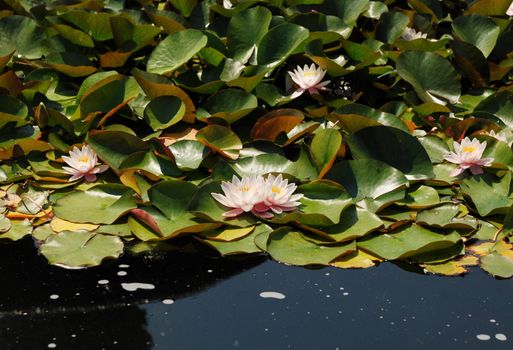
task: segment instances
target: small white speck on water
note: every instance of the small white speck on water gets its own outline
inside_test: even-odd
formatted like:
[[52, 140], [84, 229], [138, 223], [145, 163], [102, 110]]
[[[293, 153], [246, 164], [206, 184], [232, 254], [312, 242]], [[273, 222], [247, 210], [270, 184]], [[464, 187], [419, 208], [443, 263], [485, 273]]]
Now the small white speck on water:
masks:
[[124, 289], [128, 291], [134, 291], [138, 289], [143, 289], [150, 290], [155, 288], [155, 286], [151, 284], [145, 283], [133, 282], [131, 283], [122, 283], [121, 286]]
[[118, 271], [117, 274], [119, 276], [126, 276], [127, 274], [127, 272], [125, 271]]
[[174, 303], [174, 300], [172, 299], [166, 299], [162, 300], [162, 303], [165, 304], [169, 305]]
[[97, 283], [101, 285], [104, 285], [109, 283], [109, 280], [103, 279], [101, 281], [100, 279]]
[[50, 343], [46, 346], [49, 348], [56, 348], [57, 345], [54, 343]]
[[331, 297], [328, 293], [328, 295], [326, 295], [326, 298], [330, 298]]
[[71, 334], [72, 339], [73, 338], [76, 338], [76, 334]]
[[499, 333], [495, 335], [495, 338], [500, 341], [506, 341], [507, 339], [506, 335], [502, 334], [503, 333]]
[[327, 272], [326, 271], [325, 276], [330, 276], [330, 274], [331, 273]]
[[346, 296], [350, 294], [348, 292], [344, 292], [343, 295]]
[[484, 341], [487, 341], [491, 339], [491, 337], [489, 335], [485, 334], [480, 334], [476, 335], [476, 337], [478, 340]]
[[214, 271], [210, 269], [206, 271], [208, 272], [206, 273], [211, 273]]
[[259, 294], [260, 297], [265, 298], [280, 299], [278, 300], [285, 299], [286, 296], [283, 294], [279, 292], [269, 291], [264, 291]]
[[59, 295], [55, 294], [51, 294], [49, 298], [53, 300], [55, 300], [59, 298]]
[[120, 268], [129, 268], [130, 266], [126, 264], [121, 264], [117, 266]]
[[490, 319], [489, 322], [494, 323], [496, 323], [496, 320], [494, 319]]
[[74, 294], [77, 296], [79, 296], [81, 294], [78, 292]]

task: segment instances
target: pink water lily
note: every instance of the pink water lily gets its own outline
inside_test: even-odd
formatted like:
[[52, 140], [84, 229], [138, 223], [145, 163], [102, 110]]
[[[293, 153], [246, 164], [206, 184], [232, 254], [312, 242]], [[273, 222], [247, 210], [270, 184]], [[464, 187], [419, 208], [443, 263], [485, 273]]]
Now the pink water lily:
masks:
[[303, 194], [293, 194], [297, 187], [295, 184], [289, 184], [287, 180], [283, 180], [282, 175], [275, 176], [269, 175], [266, 180], [261, 176], [254, 176], [238, 178], [234, 175], [231, 182], [222, 181], [221, 186], [224, 194], [216, 193], [211, 193], [214, 199], [231, 209], [223, 213], [223, 217], [235, 217], [245, 212], [250, 212], [254, 215], [263, 218], [272, 218], [276, 214], [295, 210], [301, 204], [297, 201], [303, 197]]
[[272, 213], [268, 212], [269, 209], [276, 214], [281, 214], [282, 212], [295, 211], [300, 204], [299, 200], [303, 197], [303, 194], [293, 194], [298, 187], [294, 184], [289, 184], [287, 179], [283, 179], [281, 174], [276, 177], [270, 174], [266, 179], [264, 188], [262, 189], [263, 193], [263, 201], [255, 206], [255, 210], [258, 212], [262, 212], [266, 213], [266, 217], [273, 217]]
[[427, 34], [426, 33], [418, 32], [413, 28], [407, 27], [407, 29], [406, 27], [401, 35], [401, 38], [407, 41], [415, 40], [418, 39], [422, 38], [426, 39], [427, 38]]
[[326, 70], [324, 70], [312, 63], [310, 67], [306, 64], [302, 69], [299, 65], [293, 72], [288, 72], [290, 76], [293, 81], [297, 86], [296, 90], [291, 96], [291, 98], [295, 98], [301, 96], [306, 90], [311, 94], [319, 94], [319, 90], [330, 90], [326, 87], [331, 81], [322, 81], [326, 73]]
[[451, 152], [443, 157], [446, 158], [444, 159], [459, 166], [449, 175], [454, 177], [459, 175], [468, 169], [474, 175], [482, 174], [483, 171], [482, 167], [489, 166], [493, 163], [493, 158], [482, 158], [483, 153], [486, 148], [486, 140], [482, 144], [476, 139], [471, 140], [467, 137], [459, 143], [455, 141], [454, 144], [454, 148], [455, 152]]
[[97, 155], [88, 145], [84, 145], [81, 149], [75, 146], [69, 153], [69, 156], [63, 156], [62, 158], [69, 166], [64, 166], [63, 169], [66, 173], [72, 175], [69, 179], [69, 181], [74, 181], [83, 178], [87, 181], [91, 182], [96, 181], [97, 177], [96, 174], [104, 172], [108, 169], [108, 165], [99, 165]]
[[261, 190], [264, 185], [263, 177], [259, 176], [242, 177], [241, 179], [234, 175], [231, 182], [222, 181], [221, 186], [224, 194], [214, 193], [211, 194], [220, 204], [232, 209], [223, 213], [223, 217], [235, 217], [245, 212], [252, 212], [255, 204], [263, 200]]

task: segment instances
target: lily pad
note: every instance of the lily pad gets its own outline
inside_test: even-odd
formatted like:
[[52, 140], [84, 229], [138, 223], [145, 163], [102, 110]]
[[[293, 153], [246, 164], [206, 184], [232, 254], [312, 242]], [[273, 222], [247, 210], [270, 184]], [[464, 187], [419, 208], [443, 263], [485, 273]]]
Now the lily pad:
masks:
[[349, 243], [343, 244], [336, 246], [320, 246], [303, 239], [301, 233], [288, 227], [282, 227], [271, 233], [267, 242], [267, 252], [276, 260], [284, 264], [301, 266], [310, 265], [328, 265], [336, 259], [344, 255], [356, 251], [356, 245], [354, 241]]
[[413, 224], [414, 225], [403, 226], [393, 232], [375, 235], [368, 237], [358, 242], [358, 247], [373, 254], [388, 260], [405, 259], [416, 255], [450, 248], [461, 240], [460, 235], [454, 231], [447, 234], [436, 233]]
[[132, 209], [136, 208], [136, 203], [133, 197], [134, 193], [131, 189], [119, 184], [106, 184], [95, 186], [85, 191], [76, 191], [66, 195], [58, 199], [53, 207], [56, 216], [64, 220], [79, 223], [106, 224], [111, 224], [123, 215]]
[[107, 258], [117, 258], [122, 253], [123, 247], [123, 243], [119, 237], [92, 233], [93, 232], [81, 232], [65, 231], [48, 237], [45, 242], [41, 244], [40, 249], [41, 254], [47, 259], [50, 264], [72, 269], [74, 269], [100, 265], [103, 260]]

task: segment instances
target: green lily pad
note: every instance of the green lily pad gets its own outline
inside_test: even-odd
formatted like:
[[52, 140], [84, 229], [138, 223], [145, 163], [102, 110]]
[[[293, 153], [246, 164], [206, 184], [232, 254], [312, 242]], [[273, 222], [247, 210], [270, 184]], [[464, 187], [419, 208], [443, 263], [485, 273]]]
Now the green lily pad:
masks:
[[422, 209], [438, 205], [440, 202], [440, 198], [438, 192], [434, 188], [427, 186], [421, 185], [415, 190], [407, 193], [405, 198], [397, 203], [398, 205], [405, 206], [412, 209]]
[[201, 109], [198, 109], [198, 119], [205, 119], [213, 117], [224, 119], [229, 123], [232, 123], [240, 119], [249, 113], [258, 106], [257, 98], [253, 95], [237, 89], [224, 89], [208, 98]]
[[256, 241], [256, 237], [261, 236], [267, 235], [273, 231], [271, 227], [265, 224], [261, 224], [256, 226], [256, 227], [250, 234], [243, 237], [239, 239], [226, 242], [222, 242], [217, 240], [205, 239], [201, 239], [201, 241], [218, 250], [221, 255], [225, 256], [229, 255], [246, 254], [250, 254], [259, 253], [263, 251], [257, 246]]
[[[0, 234], [0, 239], [5, 238], [14, 241], [21, 239], [26, 236], [31, 234], [33, 230], [33, 227], [30, 221], [26, 219], [22, 220], [10, 220], [10, 226], [9, 230], [4, 233]], [[4, 229], [8, 223], [4, 220], [9, 220], [5, 217], [1, 220], [3, 221]]]
[[343, 244], [336, 246], [321, 246], [308, 241], [303, 238], [300, 232], [296, 231], [289, 227], [281, 227], [270, 234], [267, 242], [266, 251], [270, 254], [272, 258], [284, 264], [301, 266], [310, 265], [329, 265], [330, 262], [343, 255], [356, 251], [356, 245], [354, 241], [349, 243]]
[[342, 212], [338, 224], [324, 227], [305, 227], [303, 228], [319, 235], [320, 233], [320, 237], [316, 238], [309, 237], [308, 240], [318, 244], [326, 244], [332, 242], [344, 242], [360, 238], [367, 235], [383, 226], [383, 221], [375, 214], [365, 209], [354, 206], [351, 206]]
[[204, 47], [206, 46], [208, 39], [201, 31], [194, 29], [187, 29], [173, 33], [168, 36], [159, 43], [150, 55], [147, 65], [147, 71], [150, 73], [165, 74], [170, 74], [188, 61]]
[[299, 179], [314, 179], [318, 177], [318, 173], [315, 166], [306, 151], [302, 150], [298, 159], [294, 162], [276, 153], [262, 154], [253, 157], [239, 158], [232, 166], [233, 170], [241, 176], [262, 175], [270, 173], [280, 173], [289, 174]]
[[152, 100], [146, 107], [144, 111], [144, 117], [150, 126], [155, 131], [165, 129], [179, 122], [185, 114], [186, 108], [185, 103], [177, 97], [173, 96], [161, 96]]
[[123, 215], [132, 209], [136, 208], [135, 198], [133, 198], [134, 192], [130, 189], [122, 185], [116, 184], [104, 184], [95, 186], [85, 191], [76, 191], [59, 198], [55, 203], [53, 208], [56, 216], [67, 221], [82, 223], [111, 224]]
[[498, 212], [505, 212], [513, 203], [510, 193], [511, 174], [509, 171], [501, 178], [488, 174], [474, 176], [467, 178], [461, 183], [461, 192], [470, 199], [475, 206], [478, 212], [482, 216], [486, 216]]
[[298, 222], [305, 225], [312, 226], [330, 226], [339, 222], [341, 213], [347, 207], [352, 204], [353, 200], [343, 187], [330, 181], [322, 180], [317, 180], [304, 185], [299, 186], [296, 193], [301, 193], [305, 196], [300, 199], [300, 205], [297, 211], [281, 215], [272, 220], [273, 222], [280, 223]]
[[332, 180], [341, 184], [357, 202], [366, 198], [375, 199], [383, 195], [399, 189], [403, 189], [407, 187], [409, 183], [405, 176], [398, 170], [382, 162], [371, 159], [361, 159], [357, 160], [343, 161], [335, 164], [328, 173], [326, 178]]
[[460, 235], [454, 231], [447, 234], [436, 233], [413, 224], [414, 225], [403, 226], [396, 230], [389, 233], [369, 236], [358, 242], [358, 248], [362, 249], [376, 255], [388, 260], [404, 259], [421, 254], [450, 248], [461, 240]]
[[233, 159], [237, 159], [239, 156], [239, 152], [242, 148], [242, 142], [238, 136], [230, 129], [219, 125], [210, 125], [200, 129], [196, 135], [196, 139], [201, 143], [224, 156]]
[[409, 51], [400, 55], [397, 61], [397, 72], [402, 78], [413, 86], [418, 96], [425, 102], [433, 102], [444, 105], [446, 100], [452, 103], [456, 103], [460, 97], [461, 91], [460, 79], [455, 69], [448, 60], [432, 52], [414, 51]]
[[256, 6], [240, 12], [232, 17], [229, 23], [227, 31], [227, 46], [230, 57], [244, 65], [250, 58], [258, 44], [267, 32], [272, 18], [272, 12], [265, 8]]
[[342, 144], [342, 135], [337, 129], [324, 129], [317, 132], [311, 142], [311, 151], [313, 158], [319, 169], [319, 178], [321, 178], [329, 171], [337, 156], [338, 151]]
[[451, 229], [461, 229], [474, 230], [478, 228], [479, 223], [477, 219], [468, 215], [464, 217], [456, 217], [460, 210], [459, 205], [450, 203], [446, 203], [434, 208], [427, 209], [417, 212], [416, 221], [419, 225], [425, 225], [438, 228]]
[[499, 26], [490, 18], [476, 14], [472, 14], [467, 16], [456, 17], [452, 23], [453, 30], [460, 39], [473, 45], [479, 49], [486, 58], [491, 53], [496, 43], [500, 30]]
[[481, 258], [481, 268], [490, 274], [497, 277], [505, 278], [509, 278], [513, 277], [513, 259], [507, 257], [496, 252], [494, 252]]
[[201, 143], [193, 140], [181, 140], [176, 142], [169, 146], [169, 150], [172, 152], [176, 162], [176, 164], [181, 170], [188, 171], [198, 169], [203, 160], [206, 156], [208, 152], [208, 148]]
[[41, 254], [47, 259], [50, 264], [72, 269], [74, 269], [100, 265], [103, 260], [107, 258], [117, 258], [122, 253], [123, 247], [123, 243], [119, 237], [99, 234], [91, 232], [78, 232], [64, 231], [57, 234], [49, 236], [44, 243], [41, 244], [40, 249]]
[[119, 131], [102, 131], [95, 134], [89, 138], [88, 143], [98, 155], [101, 160], [102, 160], [112, 167], [118, 169], [126, 159], [136, 152], [144, 152], [149, 149], [148, 145], [139, 138], [133, 135]]
[[408, 180], [421, 180], [434, 177], [432, 165], [428, 155], [422, 146], [416, 138], [404, 132], [394, 128], [383, 126], [375, 126], [362, 129], [349, 136], [347, 142], [355, 159], [375, 159], [386, 163], [403, 172]]

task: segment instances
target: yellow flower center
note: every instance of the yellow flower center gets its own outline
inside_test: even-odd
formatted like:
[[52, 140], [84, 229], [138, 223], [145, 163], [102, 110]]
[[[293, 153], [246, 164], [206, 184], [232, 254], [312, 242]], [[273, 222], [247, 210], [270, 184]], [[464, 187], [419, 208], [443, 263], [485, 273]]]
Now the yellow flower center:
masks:
[[476, 149], [476, 147], [474, 146], [466, 146], [462, 148], [462, 152], [469, 153], [471, 153], [475, 151]]
[[272, 186], [271, 192], [279, 194], [281, 193], [281, 189], [280, 187]]
[[251, 189], [247, 186], [243, 186], [238, 189], [242, 192], [247, 192]]
[[88, 163], [90, 160], [89, 156], [85, 155], [83, 157], [82, 155], [79, 159], [78, 157], [78, 162]]
[[312, 71], [304, 71], [303, 76], [306, 77], [312, 76], [316, 75], [316, 72]]

